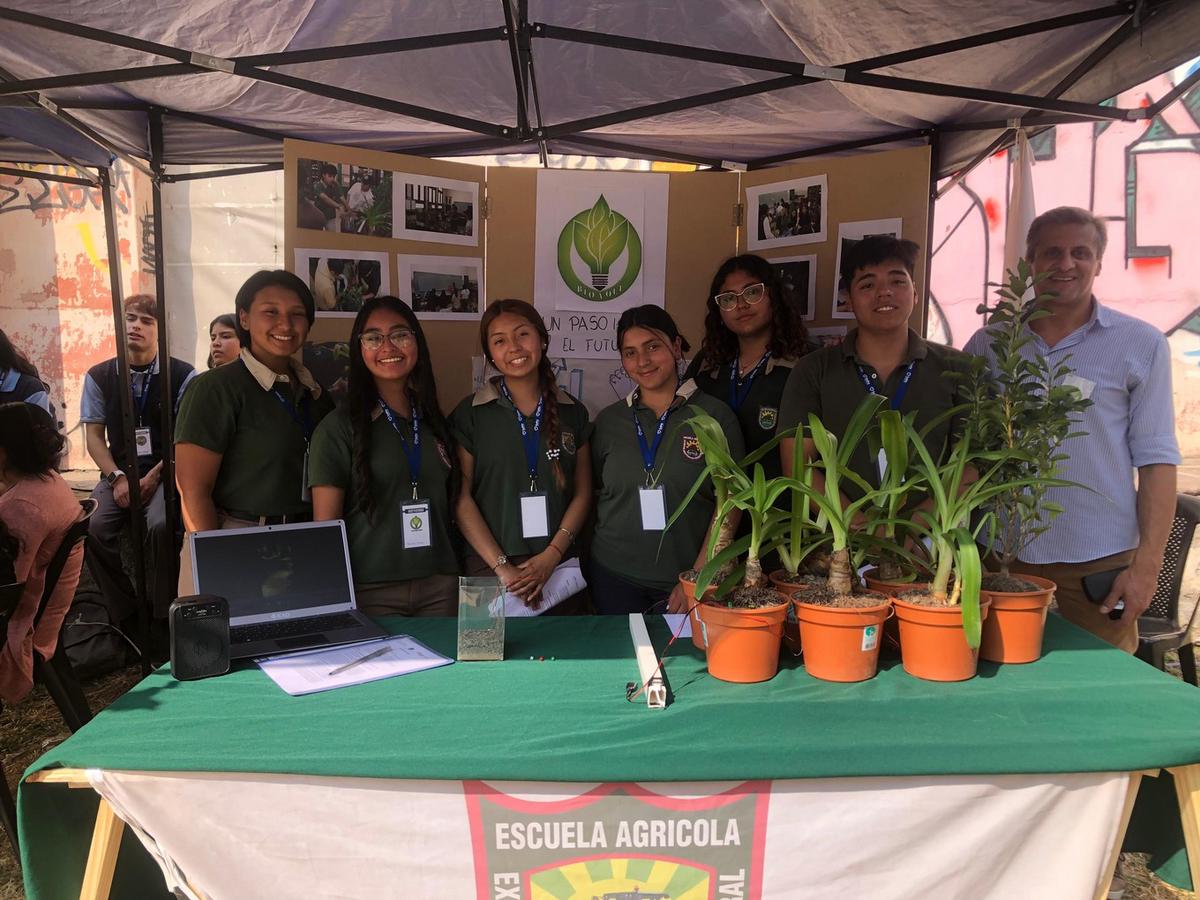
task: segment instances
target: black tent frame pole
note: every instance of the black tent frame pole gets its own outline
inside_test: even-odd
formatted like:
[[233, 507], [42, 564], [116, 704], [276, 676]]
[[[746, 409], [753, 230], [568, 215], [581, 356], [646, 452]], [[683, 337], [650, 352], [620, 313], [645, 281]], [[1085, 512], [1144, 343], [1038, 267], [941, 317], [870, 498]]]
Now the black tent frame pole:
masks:
[[76, 177], [10, 167], [0, 165], [0, 175], [7, 175], [95, 188], [99, 186], [99, 181]]
[[179, 183], [197, 180], [204, 180], [217, 177], [226, 177], [275, 171], [280, 171], [284, 169], [284, 163], [267, 163], [263, 164], [230, 168], [224, 170], [173, 174], [162, 173], [160, 181], [166, 184]]
[[925, 261], [922, 309], [922, 333], [927, 337], [929, 330], [929, 319], [932, 275], [934, 223], [936, 203], [938, 198], [937, 181], [940, 151], [940, 135], [936, 129], [929, 134], [929, 175], [927, 225], [924, 250]]
[[116, 353], [123, 435], [126, 451], [125, 460], [114, 460], [127, 474], [134, 563], [134, 581], [138, 619], [142, 672], [148, 674], [150, 666], [148, 636], [149, 626], [146, 585], [146, 564], [144, 546], [146, 528], [143, 514], [144, 504], [141, 494], [136, 452], [131, 387], [131, 377], [125, 335], [123, 300], [117, 227], [111, 170], [101, 167], [98, 172], [102, 197], [116, 343]]
[[[155, 174], [151, 184], [157, 317], [160, 400], [160, 426], [162, 437], [162, 475], [160, 483], [163, 494], [165, 526], [159, 537], [159, 564], [176, 573], [176, 565], [179, 555], [175, 544], [178, 522], [177, 494], [174, 469], [174, 404], [177, 387], [172, 380], [172, 373], [165, 277], [165, 251], [161, 189], [164, 150], [162, 109], [154, 108], [149, 115], [149, 142], [151, 153], [151, 167]], [[155, 609], [165, 610], [175, 595], [169, 585], [174, 579], [156, 579], [167, 584], [163, 596], [153, 597], [146, 616], [147, 630]], [[146, 646], [150, 646], [148, 630], [143, 636]], [[144, 656], [144, 666], [148, 668], [149, 658]]]

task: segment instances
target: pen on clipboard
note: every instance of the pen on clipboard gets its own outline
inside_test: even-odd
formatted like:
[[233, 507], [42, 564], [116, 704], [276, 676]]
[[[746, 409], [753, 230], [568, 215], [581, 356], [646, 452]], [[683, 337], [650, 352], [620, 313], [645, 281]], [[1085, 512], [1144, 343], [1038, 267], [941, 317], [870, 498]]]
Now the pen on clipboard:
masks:
[[327, 677], [337, 675], [368, 661], [390, 652], [391, 646], [385, 646], [374, 651], [366, 655], [353, 660], [345, 664], [335, 668], [328, 673]]

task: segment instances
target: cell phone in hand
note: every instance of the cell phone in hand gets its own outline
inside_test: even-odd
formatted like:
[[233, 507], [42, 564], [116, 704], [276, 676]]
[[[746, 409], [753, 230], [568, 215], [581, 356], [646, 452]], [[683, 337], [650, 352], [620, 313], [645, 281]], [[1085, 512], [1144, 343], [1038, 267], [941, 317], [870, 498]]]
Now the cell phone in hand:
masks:
[[[1092, 603], [1097, 605], [1101, 604], [1110, 592], [1116, 579], [1127, 567], [1120, 567], [1087, 575], [1081, 578], [1081, 585], [1086, 598]], [[1120, 619], [1124, 609], [1124, 601], [1120, 600], [1108, 614], [1108, 618], [1113, 621]]]

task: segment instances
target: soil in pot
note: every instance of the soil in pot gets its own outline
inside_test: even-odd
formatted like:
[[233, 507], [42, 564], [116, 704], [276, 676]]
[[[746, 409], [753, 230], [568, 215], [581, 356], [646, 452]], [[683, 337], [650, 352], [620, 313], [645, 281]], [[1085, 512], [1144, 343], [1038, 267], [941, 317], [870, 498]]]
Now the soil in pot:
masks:
[[821, 680], [840, 682], [855, 682], [869, 679], [876, 674], [883, 625], [889, 614], [890, 600], [886, 595], [871, 591], [863, 591], [848, 595], [833, 595], [827, 591], [796, 594], [793, 601], [799, 623], [804, 654], [804, 665], [809, 674]]
[[783, 638], [785, 646], [795, 655], [800, 654], [800, 631], [794, 608], [789, 604], [794, 595], [805, 593], [825, 586], [827, 580], [817, 576], [805, 573], [790, 574], [784, 568], [770, 573], [768, 577], [772, 586], [782, 600], [789, 603]]
[[990, 614], [983, 624], [979, 656], [988, 661], [1007, 664], [1024, 664], [1040, 659], [1046, 616], [1056, 588], [1055, 582], [1036, 576], [1022, 576], [1018, 577], [985, 575], [981, 598], [990, 602]]
[[721, 680], [744, 683], [767, 681], [777, 673], [784, 624], [789, 604], [781, 601], [777, 593], [769, 588], [740, 588], [721, 600], [706, 600], [698, 608], [707, 651], [708, 668], [711, 675]]
[[[951, 606], [925, 592], [909, 591], [896, 598], [893, 604], [900, 627], [901, 659], [905, 671], [914, 677], [936, 681], [963, 681], [975, 676], [979, 652], [968, 647], [962, 624], [962, 610], [960, 605]], [[981, 616], [985, 622], [988, 615], [988, 604], [981, 598]]]

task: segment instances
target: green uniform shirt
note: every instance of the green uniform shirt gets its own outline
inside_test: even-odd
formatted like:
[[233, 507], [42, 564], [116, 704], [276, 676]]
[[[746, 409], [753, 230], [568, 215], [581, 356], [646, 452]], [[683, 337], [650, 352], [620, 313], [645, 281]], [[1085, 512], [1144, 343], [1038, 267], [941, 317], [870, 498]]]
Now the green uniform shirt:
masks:
[[[793, 359], [776, 359], [773, 355], [750, 386], [742, 403], [737, 409], [731, 409], [730, 374], [737, 361], [717, 367], [706, 360], [700, 362], [694, 377], [699, 389], [733, 411], [739, 421], [746, 452], [751, 452], [759, 448], [774, 436], [778, 422], [781, 399], [790, 374], [797, 361]], [[781, 475], [779, 454], [769, 454], [761, 460], [767, 479]]]
[[314, 436], [310, 457], [309, 481], [311, 486], [334, 486], [346, 492], [342, 518], [346, 521], [354, 581], [359, 584], [404, 581], [440, 574], [458, 574], [459, 568], [450, 534], [451, 514], [448, 497], [450, 469], [446, 448], [436, 440], [426, 423], [422, 423], [420, 448], [421, 460], [417, 496], [430, 504], [431, 547], [404, 549], [401, 505], [412, 501], [412, 480], [403, 441], [412, 446], [411, 419], [396, 418], [404, 441], [377, 407], [371, 427], [370, 459], [375, 509], [373, 522], [355, 504], [359, 484], [354, 471], [352, 427], [349, 412], [343, 407], [323, 419]]
[[[308, 397], [309, 415], [314, 427], [333, 408], [332, 402], [304, 367], [292, 362], [294, 378], [277, 375], [242, 349], [240, 361], [213, 369], [194, 379], [181, 403], [174, 431], [176, 444], [194, 444], [223, 456], [213, 491], [213, 500], [218, 509], [262, 516], [300, 516], [311, 513], [311, 504], [301, 499], [306, 442], [301, 425], [295, 419], [303, 419], [302, 397]], [[274, 393], [276, 389], [288, 399], [295, 418]]]
[[[798, 360], [785, 387], [778, 428], [782, 430], [808, 424], [808, 413], [815, 413], [828, 430], [840, 438], [858, 406], [868, 392], [859, 375], [856, 365], [861, 364], [881, 395], [891, 397], [899, 386], [907, 364], [915, 359], [916, 365], [899, 409], [903, 413], [916, 412], [915, 425], [919, 429], [961, 402], [959, 378], [947, 377], [948, 372], [966, 372], [969, 358], [962, 352], [946, 346], [926, 341], [910, 328], [905, 359], [883, 384], [872, 367], [858, 358], [856, 352], [857, 330], [851, 330], [841, 345], [821, 349]], [[873, 456], [867, 439], [863, 438], [851, 459], [852, 469], [870, 484], [879, 485], [878, 461]], [[945, 420], [926, 436], [926, 445], [935, 461], [943, 459], [948, 439], [955, 429], [955, 419]], [[850, 482], [842, 482], [847, 498], [856, 499], [863, 493]]]
[[[592, 553], [594, 560], [624, 579], [645, 587], [670, 591], [677, 582], [677, 574], [692, 567], [701, 548], [714, 511], [714, 493], [709, 480], [692, 499], [683, 515], [664, 532], [643, 530], [638, 490], [645, 485], [645, 468], [632, 417], [636, 411], [649, 447], [653, 446], [657, 416], [637, 398], [637, 391], [605, 408], [596, 418], [591, 450], [597, 498]], [[680, 386], [655, 459], [654, 484], [664, 487], [667, 518], [674, 513], [705, 465], [699, 445], [687, 421], [693, 414], [690, 405], [698, 406], [721, 423], [735, 459], [745, 454], [738, 420], [728, 406], [699, 390], [691, 379]]]
[[[547, 424], [544, 415], [538, 443], [538, 489], [547, 495], [548, 537], [526, 539], [522, 537], [519, 496], [529, 490], [529, 478], [523, 442], [514, 407], [504, 397], [496, 385], [497, 377], [460, 402], [450, 418], [455, 438], [474, 458], [474, 472], [470, 489], [487, 525], [506, 556], [535, 554], [543, 551], [560, 526], [562, 517], [574, 494], [574, 480], [578, 449], [589, 442], [591, 429], [586, 408], [563, 390], [557, 391], [561, 451], [558, 458], [565, 480], [563, 488], [557, 486], [547, 451]], [[528, 417], [525, 425], [531, 432], [534, 419]]]

